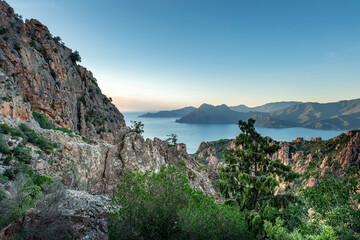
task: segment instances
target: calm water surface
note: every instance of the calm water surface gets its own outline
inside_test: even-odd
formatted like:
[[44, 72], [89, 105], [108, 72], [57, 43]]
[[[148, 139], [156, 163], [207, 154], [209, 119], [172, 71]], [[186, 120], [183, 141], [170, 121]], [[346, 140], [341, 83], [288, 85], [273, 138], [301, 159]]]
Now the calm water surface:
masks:
[[[139, 118], [138, 116], [145, 112], [123, 112], [127, 126], [131, 125], [131, 120], [140, 121], [144, 124], [144, 130], [143, 137], [152, 139], [155, 137], [162, 139], [166, 139], [169, 134], [175, 133], [178, 137], [178, 142], [186, 143], [188, 153], [194, 153], [202, 141], [212, 141], [222, 139], [231, 139], [238, 135], [241, 132], [236, 124], [197, 124], [177, 123], [175, 122], [176, 118]], [[308, 140], [312, 137], [320, 137], [325, 140], [332, 138], [344, 132], [340, 130], [324, 130], [301, 128], [268, 128], [256, 127], [257, 131], [264, 136], [268, 136], [277, 141], [290, 141], [296, 139], [298, 136]]]

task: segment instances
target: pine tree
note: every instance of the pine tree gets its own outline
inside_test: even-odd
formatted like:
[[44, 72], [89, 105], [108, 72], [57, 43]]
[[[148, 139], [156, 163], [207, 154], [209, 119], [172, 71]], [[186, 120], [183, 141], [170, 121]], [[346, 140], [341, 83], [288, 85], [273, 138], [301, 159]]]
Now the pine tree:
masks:
[[217, 183], [220, 191], [225, 200], [225, 203], [238, 206], [240, 211], [244, 211], [248, 215], [249, 225], [254, 232], [261, 231], [263, 220], [268, 219], [269, 209], [273, 212], [278, 212], [286, 208], [292, 202], [296, 202], [297, 198], [293, 194], [287, 193], [279, 194], [275, 194], [276, 190], [280, 183], [285, 182], [290, 183], [299, 176], [292, 171], [290, 166], [285, 166], [279, 159], [273, 160], [270, 157], [280, 149], [270, 137], [263, 137], [256, 131], [254, 126], [255, 120], [250, 118], [247, 122], [239, 120], [239, 127], [242, 133], [239, 134], [235, 140], [236, 149], [228, 149], [224, 151], [224, 156], [225, 164], [219, 167], [219, 174]]

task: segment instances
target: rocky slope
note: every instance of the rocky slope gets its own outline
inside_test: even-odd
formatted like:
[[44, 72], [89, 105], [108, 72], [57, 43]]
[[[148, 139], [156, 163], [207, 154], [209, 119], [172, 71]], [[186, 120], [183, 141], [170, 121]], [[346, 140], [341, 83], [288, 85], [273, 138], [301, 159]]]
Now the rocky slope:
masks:
[[[134, 169], [147, 170], [153, 167], [158, 171], [163, 164], [176, 164], [183, 161], [187, 167], [191, 187], [217, 197], [216, 191], [205, 172], [198, 171], [199, 164], [186, 153], [186, 147], [182, 144], [172, 147], [159, 139], [145, 139], [140, 135], [131, 131], [126, 127], [123, 116], [101, 92], [92, 73], [76, 63], [78, 59], [57, 37], [52, 37], [48, 29], [35, 19], [23, 21], [5, 1], [0, 2], [0, 150], [0, 194], [4, 191], [6, 196], [16, 198], [14, 180], [14, 174], [20, 172], [32, 176], [48, 176], [54, 179], [60, 179], [66, 188], [62, 197], [54, 206], [58, 217], [46, 221], [44, 212], [35, 210], [27, 212], [22, 222], [10, 225], [1, 231], [0, 239], [12, 239], [25, 225], [34, 228], [40, 221], [42, 229], [50, 229], [60, 219], [67, 226], [71, 226], [71, 234], [78, 239], [107, 239], [105, 218], [109, 198], [121, 176]], [[40, 122], [46, 120], [55, 127], [40, 127]], [[35, 121], [34, 112], [42, 118]], [[0, 211], [7, 210], [0, 203]]]
[[[53, 37], [47, 27], [34, 19], [23, 21], [6, 2], [0, 1], [0, 67], [4, 75], [8, 76], [6, 86], [16, 88], [17, 92], [25, 101], [30, 103], [32, 111], [42, 113], [52, 120], [59, 126], [74, 130], [89, 138], [100, 137], [111, 140], [110, 133], [115, 132], [125, 124], [122, 114], [114, 107], [106, 96], [102, 94], [92, 73], [85, 68], [77, 64], [76, 54], [62, 43], [57, 37]], [[31, 114], [27, 112], [20, 106], [11, 106], [11, 114], [20, 116], [23, 121], [31, 119]], [[0, 109], [0, 114], [8, 114], [10, 107], [0, 103], [5, 107]], [[10, 97], [3, 96], [1, 100], [10, 101]]]

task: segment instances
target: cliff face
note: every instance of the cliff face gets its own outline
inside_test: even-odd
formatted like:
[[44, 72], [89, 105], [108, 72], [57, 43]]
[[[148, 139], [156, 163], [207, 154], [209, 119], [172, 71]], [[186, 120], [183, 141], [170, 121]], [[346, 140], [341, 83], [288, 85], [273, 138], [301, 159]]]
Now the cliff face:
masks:
[[[144, 171], [154, 167], [157, 172], [165, 164], [177, 165], [180, 161], [186, 164], [191, 187], [213, 196], [218, 196], [207, 175], [196, 169], [199, 165], [196, 160], [186, 153], [186, 146], [182, 144], [172, 147], [160, 139], [146, 139], [126, 128], [123, 116], [101, 92], [91, 72], [76, 64], [76, 56], [57, 38], [53, 38], [47, 28], [36, 20], [27, 20], [23, 22], [6, 2], [0, 0], [0, 124], [0, 139], [7, 149], [4, 153], [0, 153], [0, 174], [2, 178], [6, 171], [21, 172], [19, 163], [26, 169], [61, 180], [67, 189], [65, 195], [57, 201], [58, 205], [54, 207], [63, 221], [74, 227], [72, 233], [79, 239], [107, 239], [107, 231], [105, 218], [109, 203], [109, 198], [121, 177], [129, 171], [136, 169]], [[67, 129], [42, 129], [33, 116], [33, 112], [44, 114], [53, 124]], [[0, 231], [0, 239], [10, 239], [22, 229], [15, 223]], [[47, 212], [27, 212], [24, 222], [30, 226], [44, 218]], [[6, 183], [0, 182], [0, 190], [4, 190], [11, 197], [14, 188], [12, 179]], [[31, 134], [32, 142], [22, 139], [19, 125]], [[16, 136], [1, 127], [14, 129], [20, 136]], [[44, 229], [56, 223], [53, 220], [40, 227]], [[41, 142], [51, 149], [46, 149], [33, 139], [42, 140]], [[23, 156], [18, 155], [16, 148], [22, 151]], [[85, 140], [84, 136], [92, 141]], [[74, 132], [66, 130], [71, 128]]]
[[[33, 19], [24, 22], [15, 15], [13, 9], [5, 2], [1, 0], [0, 5], [0, 67], [4, 75], [8, 76], [8, 85], [15, 88], [24, 100], [30, 104], [32, 111], [42, 113], [52, 120], [59, 126], [78, 131], [89, 138], [100, 137], [111, 140], [111, 133], [116, 133], [125, 123], [123, 116], [100, 90], [92, 73], [76, 63], [71, 57], [72, 51], [63, 44], [57, 38], [53, 38], [46, 26]], [[13, 115], [18, 116], [23, 120], [31, 119], [31, 113], [24, 111], [24, 107], [12, 107]], [[10, 110], [8, 106], [0, 112], [6, 114]]]

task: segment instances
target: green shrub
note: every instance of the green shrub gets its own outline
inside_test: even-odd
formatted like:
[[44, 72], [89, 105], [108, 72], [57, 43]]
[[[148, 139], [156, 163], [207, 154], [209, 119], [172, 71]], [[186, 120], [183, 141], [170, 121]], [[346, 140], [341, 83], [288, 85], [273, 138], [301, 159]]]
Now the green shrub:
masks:
[[7, 157], [3, 160], [3, 164], [6, 166], [9, 166], [11, 161], [13, 158], [13, 156], [9, 155], [10, 156], [5, 156]]
[[58, 43], [57, 44], [61, 42], [62, 40], [59, 36], [55, 36], [54, 38], [53, 36], [53, 40], [56, 42], [54, 43]]
[[35, 131], [24, 124], [20, 124], [19, 127], [22, 131], [26, 137], [26, 139], [25, 140], [33, 144], [38, 146], [41, 149], [47, 154], [50, 154], [57, 145], [52, 143], [47, 139], [43, 137], [38, 135]]
[[[6, 176], [2, 175], [0, 175], [0, 184], [4, 184], [8, 182], [9, 180], [10, 179]], [[0, 203], [2, 199], [2, 198], [0, 195]], [[1, 192], [1, 188], [0, 190]]]
[[7, 31], [7, 29], [5, 28], [1, 28], [0, 31], [0, 35], [2, 35], [6, 33]]
[[18, 51], [21, 49], [20, 45], [18, 43], [14, 43], [13, 48]]
[[14, 172], [13, 172], [12, 168], [8, 168], [6, 169], [5, 170], [5, 171], [3, 175], [9, 179], [9, 180], [13, 180], [15, 176]]
[[10, 152], [10, 151], [7, 141], [5, 139], [3, 134], [0, 134], [0, 153], [7, 154], [11, 153]]
[[0, 133], [7, 134], [9, 134], [10, 133], [12, 128], [8, 125], [6, 124], [0, 124]]
[[26, 147], [23, 145], [20, 144], [13, 149], [13, 153], [17, 160], [26, 164], [30, 164], [31, 158], [32, 158], [31, 153], [31, 149]]
[[247, 229], [247, 224], [245, 214], [239, 211], [235, 207], [213, 203], [214, 199], [206, 196], [202, 196], [199, 203], [192, 203], [178, 211], [179, 219], [179, 225], [181, 226], [183, 233], [183, 239], [253, 239]]
[[216, 239], [230, 237], [241, 239], [250, 239], [244, 214], [243, 214], [230, 206], [218, 205], [214, 202], [214, 198], [205, 195], [199, 191], [195, 191], [189, 186], [187, 178], [173, 166], [164, 166], [159, 173], [155, 173], [153, 169], [144, 173], [136, 172], [129, 172], [121, 181], [113, 198], [114, 207], [109, 215], [109, 239], [116, 239]]
[[144, 131], [144, 124], [140, 121], [131, 121], [132, 125], [131, 127], [130, 125], [130, 131], [137, 133], [141, 135]]
[[[291, 240], [333, 240], [337, 239], [332, 228], [328, 226], [327, 226], [323, 223], [318, 224], [317, 223], [315, 232], [311, 234], [305, 234], [301, 232], [301, 229], [296, 229], [292, 232], [289, 232], [283, 225], [284, 222], [280, 219], [278, 218], [275, 225], [274, 225], [270, 222], [265, 220], [264, 223], [264, 228], [268, 239], [279, 240], [286, 240], [284, 239]], [[309, 223], [309, 225], [315, 224], [313, 223]]]
[[56, 72], [52, 69], [51, 68], [50, 73], [54, 80], [58, 77], [57, 76]]
[[30, 46], [34, 47], [35, 49], [36, 47], [36, 41], [33, 39], [31, 39], [30, 42]]
[[34, 118], [39, 124], [41, 128], [46, 129], [54, 129], [55, 127], [55, 125], [49, 121], [45, 115], [40, 113], [34, 112], [32, 113], [34, 114], [32, 114]]
[[79, 53], [78, 51], [74, 51], [76, 52], [72, 52], [70, 55], [70, 58], [73, 63], [80, 62], [81, 62], [81, 58]]

